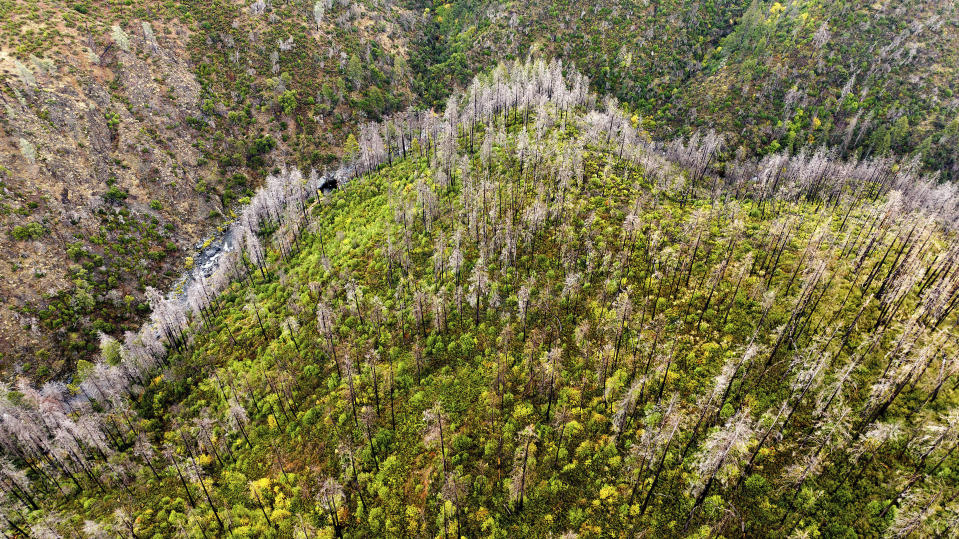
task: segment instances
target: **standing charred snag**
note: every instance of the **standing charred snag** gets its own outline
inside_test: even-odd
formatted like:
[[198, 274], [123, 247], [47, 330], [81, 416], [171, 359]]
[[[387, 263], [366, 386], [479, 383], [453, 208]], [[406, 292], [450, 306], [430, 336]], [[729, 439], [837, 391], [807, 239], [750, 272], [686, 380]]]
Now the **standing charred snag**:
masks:
[[528, 469], [530, 457], [535, 453], [536, 449], [535, 442], [539, 439], [533, 425], [529, 425], [518, 434], [516, 452], [514, 456], [514, 461], [513, 470], [511, 474], [510, 489], [509, 495], [511, 501], [517, 503], [517, 512], [522, 512], [525, 498], [528, 481]]
[[366, 363], [370, 372], [370, 382], [373, 387], [375, 410], [377, 418], [380, 416], [380, 383], [376, 368], [379, 363], [379, 352], [374, 349], [366, 354]]
[[691, 490], [696, 497], [692, 508], [687, 518], [684, 529], [688, 529], [696, 511], [707, 497], [711, 487], [717, 479], [721, 482], [725, 482], [727, 477], [734, 474], [739, 466], [739, 460], [746, 452], [748, 443], [753, 433], [753, 424], [748, 407], [742, 409], [723, 426], [718, 429], [707, 438], [697, 461], [698, 474], [691, 484]]
[[422, 336], [426, 338], [426, 325], [425, 321], [427, 309], [426, 304], [427, 302], [425, 293], [421, 290], [417, 290], [414, 294], [412, 305], [412, 309], [414, 318]]
[[334, 528], [335, 537], [343, 537], [343, 529], [338, 516], [337, 500], [343, 497], [343, 488], [334, 478], [327, 478], [316, 495], [316, 500], [326, 511]]
[[287, 331], [287, 335], [293, 344], [297, 354], [302, 359], [301, 352], [299, 343], [297, 340], [296, 335], [299, 331], [299, 324], [295, 317], [288, 317], [285, 322], [286, 327]]
[[489, 285], [489, 277], [485, 262], [481, 257], [474, 266], [473, 272], [470, 278], [470, 286], [468, 299], [475, 307], [474, 323], [477, 327], [479, 324], [481, 306], [486, 295]]
[[142, 432], [137, 437], [133, 449], [134, 455], [142, 459], [157, 480], [161, 480], [159, 474], [153, 463], [155, 456], [155, 452], [152, 444]]
[[937, 511], [937, 506], [948, 507], [959, 495], [959, 491], [955, 491], [952, 495], [946, 498], [948, 491], [947, 484], [936, 481], [923, 490], [907, 496], [906, 502], [896, 515], [886, 532], [888, 536], [898, 538], [936, 534], [937, 530], [932, 522], [928, 522]]
[[205, 409], [202, 416], [198, 418], [193, 422], [196, 433], [193, 437], [198, 452], [204, 449], [209, 450], [221, 467], [226, 465], [221, 457], [213, 440], [215, 435], [214, 431], [215, 425], [213, 421], [208, 415], [209, 410]]
[[546, 361], [542, 368], [543, 372], [543, 383], [545, 387], [547, 395], [547, 408], [545, 414], [546, 422], [550, 422], [550, 414], [554, 400], [556, 389], [562, 377], [562, 357], [563, 351], [561, 347], [552, 347], [547, 355]]
[[124, 508], [118, 508], [114, 510], [113, 515], [114, 526], [117, 528], [125, 528], [133, 539], [139, 539], [137, 534], [135, 533], [136, 527], [135, 522]]
[[[458, 472], [454, 471], [446, 477], [439, 494], [440, 500], [452, 503], [454, 507], [454, 519], [455, 527], [452, 533], [455, 537], [470, 536], [459, 529], [462, 527], [462, 521], [460, 517], [461, 505], [461, 499], [464, 495], [467, 488]], [[444, 502], [442, 506], [444, 527], [444, 535], [448, 536], [450, 532], [446, 506]]]
[[529, 311], [529, 303], [531, 290], [530, 283], [522, 286], [517, 292], [517, 307], [523, 324], [522, 339], [524, 343], [527, 335], [527, 327]]
[[[263, 497], [261, 495], [261, 487], [258, 481], [251, 481], [248, 484], [249, 491], [253, 499], [256, 501], [257, 505], [264, 517], [270, 527], [275, 529], [276, 525], [271, 521], [269, 514], [263, 501]], [[272, 512], [272, 505], [271, 510]]]
[[[438, 401], [433, 407], [425, 412], [423, 417], [426, 427], [423, 438], [424, 444], [428, 447], [434, 445], [438, 440], [441, 453], [443, 476], [443, 483], [442, 496], [453, 501], [457, 508], [457, 514], [459, 505], [459, 488], [456, 482], [456, 474], [450, 471], [447, 457], [444, 428], [444, 421], [448, 427], [449, 421]], [[446, 520], [445, 505], [444, 507], [444, 533], [448, 536], [448, 528]]]
[[637, 400], [646, 381], [645, 379], [634, 380], [634, 381], [616, 405], [614, 413], [611, 420], [611, 427], [617, 437], [625, 430], [629, 422], [636, 410]]
[[[732, 236], [726, 248], [727, 255], [719, 269], [714, 271], [709, 293], [701, 310], [696, 325], [696, 331], [699, 332], [701, 327], [702, 322], [709, 307], [714, 294], [716, 290], [722, 282], [732, 257], [734, 250], [734, 243], [737, 238]], [[733, 302], [735, 298], [735, 291], [733, 297]]]
[[164, 455], [174, 468], [181, 483], [186, 493], [191, 508], [196, 506], [195, 501], [184, 477], [179, 464], [177, 460], [178, 458], [173, 447], [169, 445], [166, 445], [163, 451]]
[[251, 229], [247, 229], [243, 238], [244, 246], [244, 250], [251, 265], [258, 269], [263, 280], [266, 281], [267, 277], [265, 271], [265, 256], [261, 242], [259, 238]]
[[440, 445], [444, 477], [449, 473], [445, 443], [444, 427], [443, 426], [445, 420], [448, 425], [448, 420], [439, 402], [437, 402], [433, 407], [425, 412], [423, 418], [426, 425], [426, 430], [424, 436], [424, 443], [429, 446], [438, 440]]
[[612, 364], [612, 369], [615, 370], [617, 366], [621, 346], [623, 341], [624, 335], [628, 334], [630, 317], [632, 316], [633, 309], [633, 305], [630, 300], [628, 290], [623, 290], [618, 296], [614, 304], [615, 316], [616, 323], [615, 330], [616, 335], [615, 348]]
[[357, 396], [357, 390], [355, 386], [354, 379], [356, 372], [356, 367], [348, 353], [344, 358], [344, 369], [346, 373], [346, 378], [347, 384], [345, 388], [345, 391], [349, 400], [354, 421], [354, 426], [358, 427]]
[[[640, 518], [645, 514], [665, 467], [664, 465], [673, 439], [682, 421], [682, 415], [677, 409], [677, 399], [674, 395], [670, 400], [668, 405], [663, 408], [663, 415], [658, 430], [651, 440], [641, 440], [645, 445], [637, 444], [637, 451], [645, 450], [644, 461], [648, 460], [648, 466], [652, 469], [653, 459], [659, 454], [658, 461], [652, 481], [640, 508], [639, 514]], [[639, 486], [638, 476], [630, 497], [631, 503]]]
[[396, 385], [395, 376], [393, 368], [393, 361], [388, 362], [389, 370], [385, 391], [389, 395], [390, 403], [390, 411], [391, 427], [394, 432], [396, 431], [395, 402], [394, 398]]
[[570, 420], [569, 414], [565, 405], [563, 408], [559, 409], [552, 419], [552, 427], [555, 429], [560, 429], [557, 435], [556, 448], [554, 456], [553, 468], [557, 470], [559, 454], [562, 447], [565, 432]]
[[690, 173], [689, 182], [680, 199], [680, 203], [684, 206], [690, 198], [694, 190], [705, 176], [717, 153], [721, 150], [723, 143], [722, 137], [712, 130], [703, 137], [697, 132], [689, 139], [688, 144], [679, 139], [669, 146], [668, 155], [689, 169]]
[[334, 327], [333, 314], [329, 307], [324, 303], [320, 302], [317, 307], [317, 327], [319, 334], [326, 338], [329, 352], [332, 359], [336, 367], [338, 376], [342, 378], [342, 374], [336, 354], [336, 346], [333, 339], [334, 331]]
[[787, 467], [784, 474], [787, 480], [794, 483], [792, 495], [787, 503], [786, 509], [780, 521], [780, 527], [784, 525], [794, 511], [796, 501], [806, 481], [820, 474], [823, 464], [824, 453], [844, 446], [848, 439], [849, 416], [852, 410], [848, 407], [840, 405], [829, 411], [830, 412], [817, 426], [813, 439], [817, 441], [817, 445], [810, 451], [802, 455], [799, 462]]
[[245, 427], [249, 422], [249, 418], [245, 409], [234, 399], [230, 399], [227, 404], [228, 406], [227, 412], [229, 425], [240, 431], [249, 448], [252, 449], [253, 445], [248, 436]]
[[[888, 444], [897, 442], [903, 436], [903, 430], [899, 422], [875, 423], [850, 449], [850, 468], [836, 480], [836, 486], [829, 492], [830, 496], [834, 495], [842, 486], [847, 485], [853, 489], [858, 488], [862, 476], [876, 457], [882, 455]], [[854, 474], [851, 480], [848, 478]]]
[[192, 481], [199, 482], [220, 529], [221, 534], [226, 534], [226, 529], [221, 519], [204, 480], [204, 474], [202, 469], [198, 464], [194, 455], [191, 445], [183, 431], [181, 429], [180, 436], [191, 460], [192, 466], [190, 473]]
[[369, 406], [364, 406], [361, 412], [361, 420], [367, 439], [374, 462], [374, 467], [377, 472], [379, 472], [379, 460], [373, 438], [373, 431], [378, 414], [372, 410]]
[[257, 304], [257, 295], [251, 290], [246, 297], [248, 310], [252, 311], [255, 315], [259, 329], [264, 340], [268, 339], [267, 333], [264, 326]]
[[339, 455], [341, 460], [341, 465], [344, 481], [352, 484], [359, 499], [360, 506], [365, 510], [367, 509], [366, 501], [363, 495], [363, 488], [359, 481], [360, 477], [356, 463], [356, 456], [359, 451], [360, 446], [355, 442], [352, 431], [347, 431], [346, 435], [347, 441], [340, 443], [336, 450], [337, 455]]

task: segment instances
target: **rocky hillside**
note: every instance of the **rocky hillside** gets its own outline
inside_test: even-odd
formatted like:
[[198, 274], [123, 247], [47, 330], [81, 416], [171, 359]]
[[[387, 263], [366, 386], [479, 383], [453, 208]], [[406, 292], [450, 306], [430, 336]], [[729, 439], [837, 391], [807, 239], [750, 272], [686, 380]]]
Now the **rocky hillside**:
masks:
[[289, 162], [320, 166], [334, 162], [355, 123], [400, 108], [407, 100], [403, 72], [405, 37], [416, 19], [401, 10], [324, 2], [314, 4], [201, 2], [164, 6], [143, 3], [6, 2], [0, 9], [9, 21], [0, 34], [1, 100], [0, 183], [0, 367], [41, 379], [62, 375], [99, 351], [100, 332], [118, 337], [137, 326], [149, 308], [144, 294], [147, 286], [166, 288], [182, 271], [190, 269], [195, 248], [217, 231], [273, 167]]
[[93, 331], [114, 332], [139, 320], [143, 286], [162, 286], [182, 270], [183, 256], [197, 239], [210, 232], [207, 217], [222, 210], [218, 203], [203, 196], [202, 179], [207, 173], [187, 122], [200, 114], [199, 85], [185, 54], [190, 37], [187, 27], [175, 20], [137, 19], [108, 25], [79, 9], [17, 3], [5, 13], [21, 36], [42, 33], [35, 48], [26, 40], [9, 39], [0, 54], [3, 105], [0, 123], [0, 244], [2, 275], [0, 282], [0, 354], [17, 362], [17, 368], [38, 376], [59, 372], [96, 347]]

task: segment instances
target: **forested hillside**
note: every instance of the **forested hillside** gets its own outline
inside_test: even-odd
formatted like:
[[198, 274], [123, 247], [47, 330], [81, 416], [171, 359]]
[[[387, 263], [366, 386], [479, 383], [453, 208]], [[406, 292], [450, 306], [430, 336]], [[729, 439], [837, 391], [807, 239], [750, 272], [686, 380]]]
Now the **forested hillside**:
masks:
[[432, 21], [441, 44], [419, 52], [434, 52], [421, 83], [438, 95], [449, 91], [445, 76], [468, 78], [472, 68], [482, 69], [493, 59], [539, 55], [562, 57], [590, 77], [597, 92], [615, 96], [644, 117], [644, 126], [660, 138], [673, 139], [712, 128], [727, 137], [729, 154], [758, 155], [828, 146], [841, 158], [918, 154], [928, 170], [939, 170], [945, 179], [954, 179], [959, 171], [956, 82], [959, 41], [959, 7], [952, 1], [906, 0], [902, 1], [732, 0], [713, 2], [666, 0], [628, 1], [484, 2], [475, 0], [438, 5]]
[[589, 81], [567, 66], [540, 62], [502, 64], [447, 101], [443, 114], [409, 113], [361, 128], [355, 158], [340, 173], [340, 189], [324, 194], [320, 175], [287, 168], [272, 174], [230, 227], [240, 246], [222, 255], [212, 273], [170, 298], [150, 289], [151, 321], [119, 342], [104, 338], [101, 358], [66, 385], [54, 381], [36, 389], [26, 380], [3, 386], [0, 407], [4, 531], [11, 536], [251, 537], [650, 536], [949, 536], [959, 521], [956, 305], [959, 301], [956, 187], [923, 173], [916, 160], [837, 160], [823, 150], [716, 164], [726, 138], [711, 131], [665, 144], [649, 141], [639, 116], [589, 91]]
[[39, 381], [64, 380], [96, 357], [100, 332], [118, 339], [148, 316], [147, 286], [167, 290], [181, 273], [206, 260], [207, 251], [268, 175], [287, 165], [321, 170], [356, 156], [359, 126], [404, 112], [443, 108], [447, 98], [499, 61], [558, 57], [590, 76], [592, 91], [617, 97], [650, 136], [666, 142], [713, 130], [725, 139], [716, 163], [826, 148], [832, 160], [919, 156], [922, 170], [955, 180], [959, 131], [955, 90], [959, 15], [955, 2], [923, 0], [860, 2], [725, 0], [562, 1], [542, 2], [329, 0], [184, 2], [27, 0], [0, 0], [0, 100], [0, 269], [0, 371]]

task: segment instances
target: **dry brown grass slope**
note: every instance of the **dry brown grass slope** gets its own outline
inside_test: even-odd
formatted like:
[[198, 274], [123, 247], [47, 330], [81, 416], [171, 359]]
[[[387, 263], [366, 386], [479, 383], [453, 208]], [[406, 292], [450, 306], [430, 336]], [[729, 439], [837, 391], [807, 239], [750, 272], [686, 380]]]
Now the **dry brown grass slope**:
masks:
[[[177, 23], [133, 20], [123, 25], [100, 26], [99, 31], [53, 24], [59, 35], [44, 42], [52, 46], [39, 57], [4, 44], [0, 52], [0, 224], [0, 354], [8, 358], [7, 366], [29, 363], [39, 353], [42, 359], [70, 347], [71, 329], [65, 322], [61, 328], [45, 327], [36, 312], [49, 303], [46, 298], [74, 290], [78, 260], [67, 252], [78, 241], [86, 251], [102, 255], [91, 262], [108, 266], [114, 258], [138, 254], [138, 249], [115, 250], [108, 247], [118, 239], [122, 245], [137, 234], [121, 227], [104, 231], [106, 221], [115, 222], [120, 205], [128, 211], [118, 219], [147, 223], [155, 216], [162, 239], [140, 250], [164, 253], [170, 240], [182, 251], [210, 230], [203, 222], [213, 207], [195, 194], [196, 181], [204, 175], [191, 129], [185, 129], [185, 118], [199, 114], [199, 87], [187, 59], [188, 28]], [[143, 272], [117, 284], [113, 296], [136, 295], [137, 281], [154, 279], [177, 264], [174, 256], [130, 261]], [[114, 188], [129, 195], [115, 208], [110, 204], [108, 190]], [[15, 233], [35, 222], [33, 234]]]

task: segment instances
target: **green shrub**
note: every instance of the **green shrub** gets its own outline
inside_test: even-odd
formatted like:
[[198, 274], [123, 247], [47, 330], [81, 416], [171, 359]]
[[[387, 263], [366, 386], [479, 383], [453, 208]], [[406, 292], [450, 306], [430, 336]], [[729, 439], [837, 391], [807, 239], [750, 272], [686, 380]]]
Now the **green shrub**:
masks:
[[31, 222], [24, 225], [18, 225], [13, 228], [12, 233], [13, 238], [19, 241], [30, 240], [35, 240], [47, 234], [48, 230], [40, 222]]
[[121, 202], [126, 199], [129, 195], [124, 191], [120, 189], [115, 186], [111, 186], [103, 195], [104, 200], [110, 203], [116, 203]]

